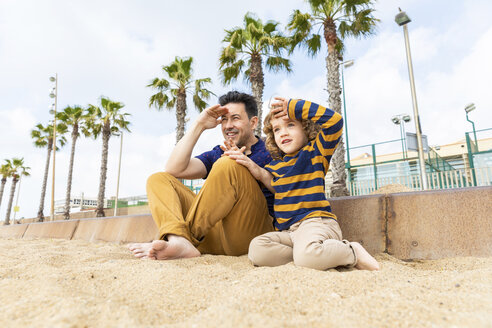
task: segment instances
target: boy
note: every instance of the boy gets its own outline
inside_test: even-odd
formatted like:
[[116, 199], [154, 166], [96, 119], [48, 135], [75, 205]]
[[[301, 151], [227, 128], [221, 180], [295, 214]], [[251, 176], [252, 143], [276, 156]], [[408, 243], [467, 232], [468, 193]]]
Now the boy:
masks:
[[275, 213], [274, 225], [277, 231], [263, 234], [253, 239], [250, 245], [248, 255], [253, 264], [260, 266], [277, 266], [293, 261], [297, 265], [322, 270], [339, 266], [354, 267], [369, 270], [379, 270], [379, 264], [359, 243], [342, 240], [342, 234], [335, 215], [332, 212], [324, 191], [324, 178], [328, 170], [331, 157], [342, 135], [343, 121], [341, 116], [330, 109], [302, 100], [288, 100], [277, 97], [278, 102], [272, 104], [272, 111], [266, 116], [264, 131], [267, 136], [266, 145], [274, 160], [263, 169], [242, 154], [241, 150], [229, 143], [225, 154], [248, 168], [254, 177], [275, 193], [274, 209]]

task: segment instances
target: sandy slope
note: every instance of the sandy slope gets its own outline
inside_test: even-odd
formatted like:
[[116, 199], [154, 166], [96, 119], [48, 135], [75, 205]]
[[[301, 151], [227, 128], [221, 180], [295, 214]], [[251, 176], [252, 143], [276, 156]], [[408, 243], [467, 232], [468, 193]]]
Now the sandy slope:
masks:
[[194, 259], [165, 262], [134, 259], [124, 246], [112, 244], [93, 244], [81, 241], [0, 239], [0, 327], [21, 327], [25, 326], [48, 327], [114, 327], [157, 326], [235, 327], [239, 326], [278, 327], [339, 325], [346, 327], [444, 327], [449, 326], [492, 327], [492, 258], [456, 258], [443, 260], [405, 263], [384, 254], [377, 256], [383, 265], [381, 272], [335, 271], [323, 272], [295, 267], [291, 264], [275, 268], [254, 268], [245, 257], [205, 256]]

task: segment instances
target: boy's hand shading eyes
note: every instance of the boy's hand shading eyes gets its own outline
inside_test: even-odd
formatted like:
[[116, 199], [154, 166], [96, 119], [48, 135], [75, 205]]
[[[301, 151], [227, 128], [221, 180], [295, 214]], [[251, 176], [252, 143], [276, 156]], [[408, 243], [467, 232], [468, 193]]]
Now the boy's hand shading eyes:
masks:
[[277, 100], [277, 101], [271, 104], [271, 114], [272, 112], [274, 118], [282, 118], [286, 120], [288, 120], [289, 119], [288, 114], [288, 100], [284, 98], [280, 97], [276, 97], [273, 99]]

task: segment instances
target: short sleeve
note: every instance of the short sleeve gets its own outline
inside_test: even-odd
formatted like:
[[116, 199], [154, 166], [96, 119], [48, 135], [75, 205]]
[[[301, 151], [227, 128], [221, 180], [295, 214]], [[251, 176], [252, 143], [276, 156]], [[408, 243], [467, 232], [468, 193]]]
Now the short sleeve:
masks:
[[194, 157], [202, 161], [206, 168], [207, 173], [205, 178], [207, 177], [214, 163], [220, 158], [223, 153], [222, 149], [217, 144], [217, 146], [212, 149], [212, 150], [208, 151]]

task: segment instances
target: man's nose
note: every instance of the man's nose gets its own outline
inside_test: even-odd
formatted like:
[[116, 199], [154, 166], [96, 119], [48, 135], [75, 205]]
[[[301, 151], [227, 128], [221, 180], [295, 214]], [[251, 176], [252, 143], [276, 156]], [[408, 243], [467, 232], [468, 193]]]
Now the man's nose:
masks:
[[225, 129], [228, 129], [233, 127], [233, 125], [231, 121], [232, 120], [226, 120], [225, 125]]

